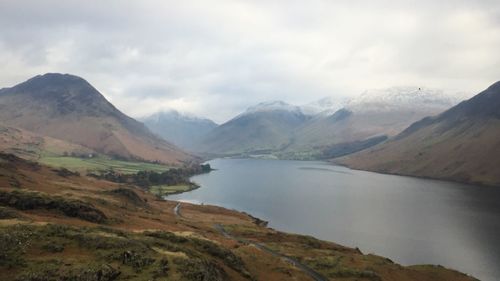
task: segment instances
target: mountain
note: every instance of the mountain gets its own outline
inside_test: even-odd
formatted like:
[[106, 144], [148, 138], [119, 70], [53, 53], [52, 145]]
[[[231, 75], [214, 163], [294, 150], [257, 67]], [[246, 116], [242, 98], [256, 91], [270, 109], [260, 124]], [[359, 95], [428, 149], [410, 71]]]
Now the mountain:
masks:
[[437, 114], [458, 103], [458, 99], [439, 90], [428, 89], [415, 87], [395, 87], [387, 89], [367, 91], [360, 95], [348, 101], [341, 109], [330, 115], [320, 115], [308, 121], [294, 132], [293, 142], [287, 149], [292, 152], [311, 151], [322, 157], [329, 157], [345, 155], [371, 146], [399, 133], [412, 123], [426, 116]]
[[281, 101], [265, 102], [249, 108], [243, 113], [224, 124], [216, 128], [194, 145], [197, 151], [228, 155], [241, 154], [273, 154], [279, 158], [296, 159], [307, 159], [330, 158], [350, 154], [367, 148], [382, 142], [399, 133], [412, 123], [426, 116], [438, 114], [458, 103], [458, 99], [439, 90], [414, 87], [395, 87], [387, 89], [367, 91], [357, 97], [348, 100], [337, 98], [329, 97], [301, 106], [294, 106]]
[[58, 139], [40, 135], [18, 128], [7, 126], [0, 124], [0, 150], [4, 153], [12, 153], [27, 159], [34, 160], [38, 160], [41, 154], [45, 154], [62, 155], [66, 154], [75, 155], [87, 155], [96, 153], [93, 150], [83, 146]]
[[347, 101], [347, 100], [343, 98], [329, 97], [325, 97], [313, 102], [300, 106], [301, 111], [306, 115], [313, 116], [319, 115], [323, 116], [330, 115], [334, 113], [343, 107]]
[[337, 160], [338, 162], [354, 168], [388, 173], [426, 177], [472, 183], [478, 183], [488, 185], [500, 185], [500, 174], [498, 168], [500, 164], [500, 82], [496, 82], [484, 91], [473, 97], [434, 117], [427, 117], [413, 124], [395, 137], [388, 141], [371, 149]]
[[211, 120], [188, 115], [180, 113], [174, 110], [169, 110], [156, 113], [152, 115], [140, 119], [151, 131], [180, 147], [187, 150], [194, 150], [194, 143], [205, 135], [217, 126], [217, 124]]
[[299, 107], [291, 105], [281, 101], [273, 101], [259, 104], [249, 108], [243, 113], [214, 129], [199, 141], [196, 145], [198, 151], [216, 154], [225, 154], [260, 153], [279, 150], [290, 141], [290, 135], [293, 130], [306, 121], [308, 117], [304, 115]]
[[118, 110], [109, 102], [92, 86], [82, 78], [67, 74], [50, 73], [43, 75], [39, 75], [11, 88], [0, 89], [0, 121], [7, 125], [30, 131], [40, 135], [56, 138], [87, 147], [101, 153], [121, 158], [163, 162], [164, 163], [178, 164], [192, 160], [191, 156], [153, 134], [141, 123], [129, 117]]

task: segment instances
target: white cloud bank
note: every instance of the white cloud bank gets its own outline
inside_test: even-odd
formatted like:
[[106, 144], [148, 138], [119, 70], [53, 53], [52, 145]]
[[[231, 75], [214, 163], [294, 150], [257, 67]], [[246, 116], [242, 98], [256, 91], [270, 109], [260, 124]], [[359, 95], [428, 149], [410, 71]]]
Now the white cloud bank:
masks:
[[139, 116], [170, 107], [208, 117], [220, 122], [261, 101], [281, 99], [293, 103], [304, 103], [326, 96], [352, 96], [370, 88], [381, 88], [400, 85], [414, 85], [462, 91], [477, 92], [500, 79], [500, 1], [338, 1], [320, 0], [302, 1], [216, 0], [212, 1], [118, 0], [97, 1], [53, 0], [36, 1], [20, 0], [0, 0], [0, 86], [11, 86], [32, 76], [49, 72], [70, 73], [84, 77], [123, 111], [133, 116]]

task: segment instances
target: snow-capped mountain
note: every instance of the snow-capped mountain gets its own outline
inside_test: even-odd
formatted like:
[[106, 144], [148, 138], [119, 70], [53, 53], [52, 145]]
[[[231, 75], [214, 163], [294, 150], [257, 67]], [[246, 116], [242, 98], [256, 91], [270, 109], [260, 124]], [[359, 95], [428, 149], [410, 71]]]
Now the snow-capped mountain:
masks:
[[236, 117], [236, 118], [240, 117], [244, 115], [252, 114], [262, 112], [273, 112], [280, 111], [301, 114], [301, 108], [297, 106], [286, 103], [287, 102], [276, 100], [278, 101], [273, 101], [263, 102], [258, 104], [254, 106], [249, 107], [246, 111]]
[[399, 133], [411, 124], [425, 117], [438, 114], [459, 103], [463, 95], [451, 94], [441, 90], [413, 87], [394, 87], [386, 89], [369, 90], [347, 101], [344, 107], [332, 114], [321, 116], [317, 115], [304, 125], [294, 132], [294, 142], [287, 148], [296, 151], [320, 148], [324, 150], [335, 151], [331, 156], [337, 156], [347, 151], [350, 153], [367, 147]]
[[291, 105], [282, 101], [273, 101], [269, 102], [264, 102], [248, 108], [246, 111], [214, 129], [201, 140], [197, 146], [198, 151], [210, 153], [230, 155], [235, 154], [254, 153], [258, 151], [267, 151], [276, 150], [290, 141], [290, 137], [294, 129], [303, 124], [309, 118], [302, 113], [298, 106]]
[[152, 115], [140, 119], [150, 130], [176, 145], [185, 149], [192, 150], [193, 148], [193, 143], [195, 142], [217, 126], [218, 125], [211, 120], [195, 116], [191, 114], [181, 113], [175, 110], [167, 110], [152, 114]]
[[147, 117], [142, 118], [144, 119], [148, 119], [152, 122], [161, 122], [161, 121], [166, 119], [171, 120], [177, 120], [188, 121], [197, 122], [214, 123], [212, 120], [194, 115], [194, 114], [182, 112], [182, 113], [176, 110], [172, 109], [167, 109], [169, 110], [165, 110], [158, 112], [157, 112]]
[[434, 89], [418, 87], [392, 87], [385, 89], [376, 89], [368, 90], [357, 96], [351, 99], [346, 103], [345, 108], [354, 112], [387, 112], [405, 110], [417, 110], [421, 109], [432, 110], [445, 110], [457, 104], [461, 100], [456, 94], [452, 94], [439, 89]]
[[320, 114], [321, 116], [330, 115], [334, 113], [338, 110], [345, 106], [347, 100], [346, 98], [328, 97], [323, 98], [304, 105], [300, 106], [300, 108], [305, 115], [312, 116]]
[[412, 123], [428, 116], [438, 114], [457, 104], [460, 100], [461, 95], [450, 94], [441, 90], [413, 87], [394, 87], [380, 90], [369, 90], [348, 100], [344, 98], [328, 97], [300, 106], [292, 105], [282, 101], [276, 101], [264, 102], [250, 107], [245, 111], [227, 122], [219, 126], [202, 138], [197, 147], [198, 151], [229, 155], [263, 152], [270, 153], [276, 152], [288, 155], [321, 155], [325, 150], [329, 156], [354, 152], [376, 144], [399, 133]]
[[451, 180], [476, 184], [480, 183], [487, 185], [500, 186], [500, 174], [498, 168], [500, 164], [500, 153], [499, 144], [500, 128], [499, 124], [500, 114], [500, 81], [495, 83], [477, 95], [432, 118], [426, 118], [412, 124], [396, 137], [372, 150], [368, 150], [344, 159], [342, 163], [358, 169], [405, 175]]

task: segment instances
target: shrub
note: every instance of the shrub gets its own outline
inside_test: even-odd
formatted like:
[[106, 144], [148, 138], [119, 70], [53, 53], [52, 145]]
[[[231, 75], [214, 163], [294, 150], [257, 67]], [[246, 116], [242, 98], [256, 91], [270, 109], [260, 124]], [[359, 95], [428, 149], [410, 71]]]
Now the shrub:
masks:
[[172, 261], [177, 265], [177, 270], [181, 273], [184, 278], [190, 281], [220, 281], [229, 280], [226, 272], [220, 267], [216, 264], [210, 261], [202, 259], [189, 259], [176, 258]]
[[132, 267], [138, 272], [139, 272], [146, 267], [147, 267], [155, 262], [155, 259], [145, 256], [133, 251], [126, 251], [122, 253], [122, 264], [127, 265]]
[[49, 252], [54, 253], [56, 253], [64, 251], [64, 245], [59, 243], [55, 241], [50, 241], [48, 242], [42, 246], [42, 249]]
[[10, 208], [0, 207], [0, 219], [11, 219], [18, 218], [20, 217], [18, 213]]
[[35, 234], [30, 227], [26, 227], [21, 225], [17, 225], [19, 226], [9, 227], [4, 229], [0, 229], [0, 266], [14, 267], [24, 265], [25, 263], [23, 256], [26, 248], [29, 247], [31, 239]]
[[107, 218], [104, 213], [90, 204], [79, 200], [67, 200], [61, 197], [55, 196], [51, 196], [42, 193], [18, 191], [17, 190], [12, 192], [0, 191], [0, 204], [12, 207], [20, 210], [43, 209], [60, 211], [70, 217], [75, 217], [92, 222], [101, 223], [105, 222]]
[[156, 231], [154, 232], [145, 232], [146, 237], [147, 236], [156, 238], [169, 241], [169, 242], [178, 243], [185, 243], [189, 241], [188, 239], [182, 236], [176, 235], [174, 233], [162, 231]]
[[251, 278], [250, 274], [248, 272], [245, 267], [245, 265], [241, 259], [241, 258], [237, 256], [231, 251], [221, 247], [218, 245], [212, 242], [200, 239], [192, 239], [195, 246], [200, 252], [204, 252], [209, 254], [214, 257], [221, 259], [225, 264], [236, 271], [241, 273], [244, 277]]

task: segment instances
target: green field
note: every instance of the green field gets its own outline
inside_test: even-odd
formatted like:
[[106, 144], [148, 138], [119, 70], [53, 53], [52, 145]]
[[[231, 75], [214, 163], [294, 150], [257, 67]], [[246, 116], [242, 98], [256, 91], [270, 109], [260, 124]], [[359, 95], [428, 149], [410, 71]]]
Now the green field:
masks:
[[63, 156], [42, 156], [39, 160], [40, 163], [59, 168], [65, 168], [70, 170], [85, 171], [99, 171], [112, 169], [114, 171], [128, 174], [132, 174], [141, 171], [148, 171], [163, 172], [171, 167], [165, 165], [141, 162], [127, 161], [115, 160], [103, 157], [86, 158], [82, 158]]
[[153, 186], [148, 190], [152, 193], [159, 196], [165, 196], [189, 191], [197, 188], [198, 186], [191, 184], [192, 185], [185, 184], [183, 185], [170, 185], [172, 186], [165, 185], [161, 185]]

